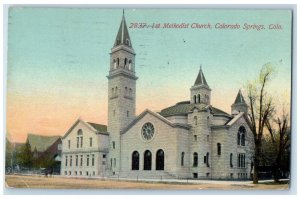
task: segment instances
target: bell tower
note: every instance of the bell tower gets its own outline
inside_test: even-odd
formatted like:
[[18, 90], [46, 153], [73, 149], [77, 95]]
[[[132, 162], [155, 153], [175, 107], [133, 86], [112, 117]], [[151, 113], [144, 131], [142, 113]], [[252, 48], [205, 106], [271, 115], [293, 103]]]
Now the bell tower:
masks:
[[202, 70], [202, 66], [200, 66], [200, 69], [196, 80], [194, 84], [190, 89], [191, 96], [191, 100], [190, 103], [193, 104], [203, 104], [210, 105], [211, 97], [211, 90], [207, 83], [204, 75]]
[[231, 113], [232, 115], [236, 115], [240, 113], [241, 112], [245, 112], [243, 113], [248, 114], [248, 105], [247, 105], [240, 89], [239, 91], [234, 102], [231, 107]]
[[108, 121], [109, 143], [109, 157], [107, 166], [110, 170], [112, 175], [117, 175], [120, 170], [120, 159], [121, 147], [120, 136], [121, 130], [129, 124], [135, 118], [136, 106], [136, 80], [138, 79], [135, 74], [135, 53], [131, 41], [127, 27], [123, 9], [123, 14], [120, 26], [116, 37], [115, 42], [111, 50], [110, 57], [110, 68], [108, 77]]

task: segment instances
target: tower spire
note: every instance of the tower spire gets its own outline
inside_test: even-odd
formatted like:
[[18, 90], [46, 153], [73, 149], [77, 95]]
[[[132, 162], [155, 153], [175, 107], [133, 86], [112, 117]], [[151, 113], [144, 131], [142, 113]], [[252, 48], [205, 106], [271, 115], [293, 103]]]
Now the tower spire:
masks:
[[129, 34], [126, 23], [124, 9], [123, 10], [123, 11], [121, 23], [119, 28], [118, 33], [116, 37], [115, 44], [114, 42], [114, 47], [121, 45], [124, 45], [128, 47], [132, 48], [131, 42]]
[[199, 85], [204, 85], [208, 86], [208, 85], [204, 76], [202, 69], [202, 63], [200, 66], [200, 69], [196, 80], [194, 84], [194, 86]]

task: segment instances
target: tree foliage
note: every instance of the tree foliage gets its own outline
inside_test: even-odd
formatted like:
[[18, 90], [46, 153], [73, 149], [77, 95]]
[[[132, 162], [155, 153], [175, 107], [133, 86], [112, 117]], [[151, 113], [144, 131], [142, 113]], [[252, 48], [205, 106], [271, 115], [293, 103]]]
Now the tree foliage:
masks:
[[17, 154], [17, 161], [19, 165], [27, 168], [31, 168], [33, 165], [33, 155], [31, 151], [31, 148], [29, 142], [26, 142], [21, 148], [19, 152]]
[[267, 126], [267, 122], [273, 115], [275, 108], [273, 102], [272, 96], [269, 95], [267, 91], [267, 87], [273, 76], [275, 71], [271, 63], [268, 63], [263, 66], [257, 79], [251, 82], [248, 82], [247, 87], [247, 98], [250, 110], [249, 115], [250, 123], [251, 123], [250, 127], [254, 136], [255, 150], [253, 161], [254, 170], [253, 175], [253, 183], [258, 183], [258, 168], [260, 164], [261, 158], [261, 152], [263, 133]]

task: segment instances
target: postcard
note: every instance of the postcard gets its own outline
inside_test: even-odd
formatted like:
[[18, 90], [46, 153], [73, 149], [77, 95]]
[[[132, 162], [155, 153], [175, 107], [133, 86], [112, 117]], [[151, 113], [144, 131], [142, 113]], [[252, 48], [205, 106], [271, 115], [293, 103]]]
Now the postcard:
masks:
[[169, 189], [265, 190], [289, 189], [291, 173], [291, 132], [290, 117], [291, 113], [292, 27], [292, 9], [258, 9], [150, 8], [49, 7], [11, 6], [8, 11], [7, 54], [7, 78], [5, 183], [7, 188], [78, 189]]

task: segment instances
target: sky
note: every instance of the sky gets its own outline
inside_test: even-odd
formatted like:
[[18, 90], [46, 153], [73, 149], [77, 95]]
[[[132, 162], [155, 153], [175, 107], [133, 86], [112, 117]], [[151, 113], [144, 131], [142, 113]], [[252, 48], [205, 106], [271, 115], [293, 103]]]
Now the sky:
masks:
[[[234, 101], [239, 89], [244, 89], [248, 80], [252, 80], [257, 77], [262, 66], [267, 63], [271, 63], [276, 69], [275, 75], [268, 87], [269, 91], [277, 101], [289, 102], [291, 86], [291, 13], [286, 10], [257, 10], [193, 9], [125, 9], [125, 16], [132, 44], [136, 54], [136, 74], [139, 78], [137, 82], [137, 115], [147, 108], [155, 112], [190, 98], [190, 87], [194, 84], [201, 65], [208, 84], [212, 90], [211, 101], [213, 106], [230, 113], [230, 106]], [[7, 87], [6, 92], [7, 101], [6, 108], [7, 134], [11, 141], [24, 142], [28, 133], [47, 135], [64, 135], [74, 122], [80, 117], [86, 121], [103, 124], [107, 124], [107, 76], [109, 71], [110, 51], [113, 46], [122, 17], [122, 9], [80, 8], [28, 8], [14, 7], [9, 10], [8, 17]], [[133, 23], [159, 24], [170, 23], [188, 23], [211, 24], [212, 29], [174, 28], [129, 28]], [[240, 24], [240, 29], [215, 29], [217, 23], [224, 24]], [[254, 29], [248, 30], [243, 29], [245, 23], [251, 25], [264, 25], [265, 29], [261, 30]], [[269, 29], [269, 24], [279, 24], [283, 29]]]

